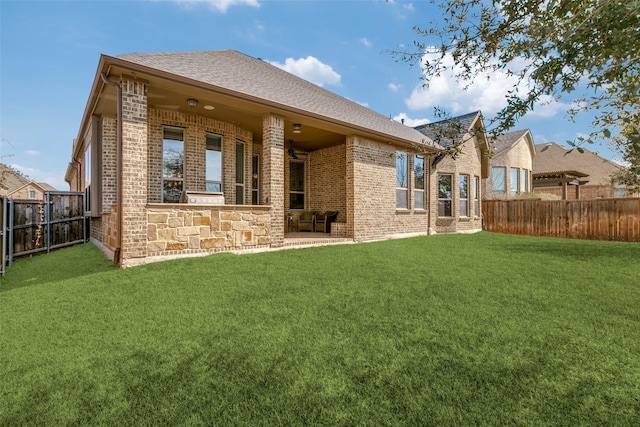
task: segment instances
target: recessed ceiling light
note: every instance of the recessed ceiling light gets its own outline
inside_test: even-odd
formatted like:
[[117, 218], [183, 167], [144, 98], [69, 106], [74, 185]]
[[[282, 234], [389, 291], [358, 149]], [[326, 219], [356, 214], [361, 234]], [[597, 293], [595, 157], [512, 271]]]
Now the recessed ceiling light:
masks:
[[211, 105], [204, 105], [204, 109], [209, 110], [213, 110], [215, 107]]

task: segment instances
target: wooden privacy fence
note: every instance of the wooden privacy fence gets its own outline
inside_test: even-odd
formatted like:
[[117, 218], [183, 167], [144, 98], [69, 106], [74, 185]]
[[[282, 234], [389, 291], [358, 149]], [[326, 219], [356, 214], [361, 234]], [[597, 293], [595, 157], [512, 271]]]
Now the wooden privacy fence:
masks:
[[609, 240], [633, 242], [640, 242], [640, 198], [610, 199], [555, 201], [533, 199], [517, 200], [483, 200], [483, 213], [486, 230], [500, 233], [596, 240]]
[[84, 213], [84, 193], [72, 192], [45, 192], [45, 200], [5, 200], [0, 218], [3, 222], [2, 229], [2, 261], [3, 273], [5, 263], [11, 264], [13, 258], [43, 252], [67, 246], [86, 242], [88, 238]]

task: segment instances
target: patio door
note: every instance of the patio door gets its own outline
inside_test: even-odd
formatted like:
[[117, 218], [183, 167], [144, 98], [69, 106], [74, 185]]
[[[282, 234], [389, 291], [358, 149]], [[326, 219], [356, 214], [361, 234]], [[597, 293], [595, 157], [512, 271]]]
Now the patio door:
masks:
[[305, 163], [300, 160], [291, 160], [289, 169], [290, 173], [289, 200], [289, 209], [305, 209]]

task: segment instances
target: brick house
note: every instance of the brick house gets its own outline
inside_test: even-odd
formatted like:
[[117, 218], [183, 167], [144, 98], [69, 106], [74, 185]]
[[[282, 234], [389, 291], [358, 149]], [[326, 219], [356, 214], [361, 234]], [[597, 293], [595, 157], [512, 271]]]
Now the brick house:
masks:
[[552, 194], [564, 200], [633, 197], [637, 197], [637, 194], [630, 194], [624, 185], [615, 182], [613, 175], [622, 170], [621, 166], [586, 149], [582, 153], [577, 150], [571, 151], [553, 142], [535, 145], [536, 154], [533, 164], [533, 188], [536, 193], [543, 193]]
[[527, 129], [509, 132], [497, 137], [493, 144], [493, 154], [489, 160], [488, 176], [483, 183], [483, 199], [504, 199], [516, 197], [522, 193], [532, 192], [532, 176], [533, 164], [536, 152], [531, 132]]
[[[443, 153], [443, 147], [420, 132], [286, 72], [266, 62], [231, 50], [199, 52], [101, 55], [65, 178], [73, 191], [86, 191], [87, 215], [91, 217], [90, 239], [122, 267], [173, 257], [223, 252], [284, 247], [288, 213], [298, 214], [305, 211], [338, 211], [336, 229], [355, 242], [402, 236], [481, 229], [479, 206], [474, 211], [472, 193], [466, 189], [467, 218], [459, 215], [460, 176], [468, 176], [468, 187], [481, 175], [480, 150], [476, 142], [468, 142], [469, 153], [459, 158], [462, 164], [443, 159], [436, 165], [431, 163]], [[451, 176], [449, 199], [438, 199], [435, 180], [442, 175]], [[445, 210], [438, 214], [440, 204]]]
[[27, 178], [17, 173], [12, 169], [4, 164], [0, 164], [0, 196], [6, 197], [9, 199], [32, 200], [44, 200], [46, 191], [56, 191], [55, 188], [48, 184], [44, 183], [38, 183]]
[[471, 113], [416, 127], [420, 132], [447, 150], [457, 147], [453, 155], [440, 154], [433, 159], [430, 166], [430, 211], [433, 217], [432, 226], [437, 233], [473, 232], [482, 229], [481, 208], [481, 183], [487, 172], [488, 147], [480, 110]]

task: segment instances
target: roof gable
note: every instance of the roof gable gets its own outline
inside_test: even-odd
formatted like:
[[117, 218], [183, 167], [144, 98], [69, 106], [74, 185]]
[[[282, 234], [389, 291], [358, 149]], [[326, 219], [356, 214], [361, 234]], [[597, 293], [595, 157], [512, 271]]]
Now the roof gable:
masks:
[[476, 111], [467, 114], [419, 126], [414, 128], [435, 142], [448, 149], [460, 141], [471, 129], [481, 116], [481, 111]]
[[497, 137], [494, 142], [494, 155], [500, 154], [500, 153], [508, 150], [514, 147], [519, 141], [524, 139], [525, 143], [527, 144], [531, 154], [531, 157], [534, 158], [536, 154], [535, 145], [534, 147], [533, 139], [529, 130], [525, 129], [505, 133]]
[[16, 190], [22, 187], [26, 184], [30, 182], [29, 179], [25, 178], [9, 167], [7, 165], [0, 163], [0, 187], [6, 189], [7, 194], [12, 193]]

